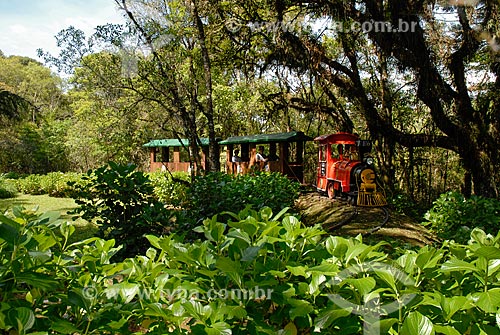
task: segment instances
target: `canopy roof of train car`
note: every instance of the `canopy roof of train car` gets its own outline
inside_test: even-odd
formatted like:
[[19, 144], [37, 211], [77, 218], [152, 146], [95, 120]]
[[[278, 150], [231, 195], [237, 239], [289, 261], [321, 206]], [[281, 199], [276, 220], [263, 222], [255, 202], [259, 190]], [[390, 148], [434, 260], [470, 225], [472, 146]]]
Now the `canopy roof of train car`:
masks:
[[344, 144], [349, 144], [354, 145], [359, 138], [358, 135], [349, 133], [344, 133], [340, 132], [340, 133], [329, 134], [320, 136], [315, 138], [314, 141], [317, 141], [323, 143]]
[[[153, 140], [143, 145], [145, 147], [178, 147], [189, 146], [190, 142], [189, 139], [162, 139], [158, 140]], [[201, 145], [204, 146], [208, 146], [209, 144], [209, 139], [207, 138], [200, 138]]]
[[231, 137], [218, 143], [224, 145], [234, 144], [253, 143], [262, 144], [282, 142], [288, 142], [311, 141], [312, 138], [299, 131], [294, 131], [290, 132], [269, 134], [263, 134]]

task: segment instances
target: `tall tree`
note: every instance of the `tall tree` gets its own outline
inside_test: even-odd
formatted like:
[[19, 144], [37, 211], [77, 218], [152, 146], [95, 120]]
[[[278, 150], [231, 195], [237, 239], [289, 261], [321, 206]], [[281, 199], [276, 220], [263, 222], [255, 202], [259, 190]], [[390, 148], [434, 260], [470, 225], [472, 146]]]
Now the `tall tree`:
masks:
[[0, 57], [0, 117], [0, 172], [13, 171], [27, 173], [42, 173], [57, 170], [67, 170], [68, 164], [64, 142], [65, 133], [67, 123], [64, 119], [67, 114], [67, 100], [62, 89], [62, 80], [40, 63], [30, 58], [17, 56]]
[[[497, 40], [499, 32], [499, 4], [492, 0], [455, 2], [445, 5], [436, 1], [367, 0], [363, 1], [287, 1], [277, 0], [271, 3], [265, 2], [240, 3], [233, 1], [221, 12], [221, 19], [228, 22], [237, 21], [241, 29], [227, 32], [236, 43], [260, 49], [263, 56], [260, 66], [285, 66], [298, 73], [311, 72], [316, 80], [337, 88], [336, 94], [346, 98], [361, 111], [373, 137], [385, 139], [389, 145], [396, 142], [408, 147], [439, 147], [454, 151], [461, 157], [465, 168], [472, 176], [475, 194], [497, 196], [499, 191], [500, 173], [496, 167], [500, 162], [500, 155], [497, 149], [500, 145], [499, 60]], [[404, 83], [416, 96], [438, 131], [431, 133], [408, 132], [395, 126], [387, 95], [391, 93], [387, 80], [402, 84], [406, 72], [412, 79]], [[367, 77], [377, 75], [366, 70], [366, 64], [376, 58], [381, 64], [392, 64], [387, 70], [381, 66], [378, 94], [368, 87]], [[329, 32], [320, 32], [308, 28], [304, 21], [306, 17], [330, 21]], [[442, 23], [440, 16], [452, 15], [454, 23]], [[367, 58], [364, 51], [368, 49], [378, 51]], [[330, 41], [335, 41], [336, 49], [332, 51]], [[333, 95], [329, 98], [333, 104], [337, 97]]]

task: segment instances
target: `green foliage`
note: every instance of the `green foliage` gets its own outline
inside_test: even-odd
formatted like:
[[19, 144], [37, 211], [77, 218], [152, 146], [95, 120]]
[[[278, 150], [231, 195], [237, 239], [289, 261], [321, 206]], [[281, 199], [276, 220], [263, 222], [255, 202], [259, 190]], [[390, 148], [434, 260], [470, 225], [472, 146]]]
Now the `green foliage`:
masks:
[[81, 217], [88, 221], [94, 220], [99, 227], [99, 236], [109, 239], [113, 238], [123, 247], [118, 256], [123, 258], [146, 250], [145, 245], [144, 233], [160, 234], [165, 233], [170, 220], [170, 212], [166, 210], [163, 204], [154, 197], [152, 184], [147, 176], [143, 173], [135, 170], [136, 165], [121, 165], [110, 161], [108, 165], [95, 170], [90, 170], [82, 178], [84, 182], [80, 184], [69, 183], [76, 188], [75, 202], [80, 206], [72, 213], [82, 213]]
[[149, 178], [154, 188], [154, 194], [161, 202], [176, 207], [182, 207], [186, 205], [188, 198], [187, 199], [190, 177], [187, 173], [181, 172], [174, 172], [171, 174], [167, 172], [158, 172], [149, 173]]
[[422, 218], [427, 208], [424, 208], [421, 204], [417, 204], [410, 196], [402, 192], [396, 192], [398, 193], [391, 194], [388, 198], [388, 202], [393, 209], [399, 213], [401, 213], [410, 216], [410, 217], [420, 221]]
[[64, 173], [60, 172], [52, 172], [45, 175], [32, 174], [25, 177], [26, 178], [21, 178], [16, 181], [18, 191], [27, 194], [35, 195], [46, 194], [56, 197], [73, 197], [75, 194], [75, 185], [83, 182], [82, 179], [82, 174], [68, 172]]
[[11, 198], [15, 196], [17, 192], [16, 184], [13, 180], [7, 179], [5, 175], [0, 175], [0, 199], [2, 199]]
[[67, 100], [64, 96], [61, 86], [62, 80], [37, 61], [26, 57], [12, 56], [7, 58], [0, 58], [0, 67], [2, 71], [0, 75], [0, 138], [4, 139], [0, 143], [0, 172], [14, 171], [22, 173], [46, 173], [52, 171], [64, 171], [68, 169], [67, 148], [64, 142], [68, 123], [67, 118]]
[[425, 214], [426, 224], [441, 237], [447, 239], [454, 239], [458, 242], [465, 243], [472, 229], [478, 227], [489, 233], [497, 233], [500, 220], [500, 202], [496, 199], [480, 197], [474, 195], [467, 199], [460, 193], [451, 191], [441, 195], [433, 204], [433, 207]]
[[200, 176], [196, 178], [190, 190], [190, 208], [196, 217], [200, 219], [212, 216], [225, 211], [237, 212], [244, 209], [248, 205], [256, 209], [260, 209], [266, 206], [277, 212], [284, 208], [293, 206], [295, 201], [298, 197], [300, 185], [297, 183], [278, 173], [260, 173], [252, 175], [239, 175], [235, 177], [222, 173], [211, 173], [204, 176]]
[[75, 229], [67, 222], [58, 221], [58, 213], [50, 212], [40, 215], [16, 206], [13, 210], [13, 217], [0, 215], [0, 299], [1, 303], [0, 314], [0, 329], [3, 334], [35, 334], [38, 330], [45, 334], [57, 332], [64, 334], [76, 333], [89, 334], [88, 327], [92, 319], [104, 317], [92, 313], [93, 306], [91, 300], [81, 289], [93, 282], [94, 271], [103, 271], [109, 264], [109, 260], [120, 248], [113, 248], [115, 241], [105, 241], [94, 238], [72, 244], [67, 243]]
[[[202, 241], [185, 243], [177, 236], [146, 236], [153, 247], [143, 254], [113, 264], [110, 260], [119, 250], [114, 241], [94, 238], [71, 244], [67, 243], [75, 229], [66, 222], [58, 222], [55, 213], [40, 215], [18, 208], [13, 209], [13, 217], [0, 216], [0, 330], [24, 335], [35, 332], [73, 334], [245, 334], [306, 334], [314, 332], [328, 334], [359, 334], [363, 332], [363, 324], [368, 321], [383, 334], [500, 334], [495, 319], [500, 306], [500, 236], [489, 235], [475, 228], [467, 245], [445, 242], [440, 249], [428, 246], [415, 251], [385, 253], [386, 243], [368, 245], [359, 237], [349, 239], [328, 235], [319, 227], [304, 227], [295, 217], [286, 215], [284, 210], [276, 215], [266, 206], [258, 212], [249, 209], [230, 215], [232, 219], [224, 223], [214, 217], [206, 220], [195, 230], [206, 238]], [[376, 310], [381, 314], [374, 319], [370, 311]]]

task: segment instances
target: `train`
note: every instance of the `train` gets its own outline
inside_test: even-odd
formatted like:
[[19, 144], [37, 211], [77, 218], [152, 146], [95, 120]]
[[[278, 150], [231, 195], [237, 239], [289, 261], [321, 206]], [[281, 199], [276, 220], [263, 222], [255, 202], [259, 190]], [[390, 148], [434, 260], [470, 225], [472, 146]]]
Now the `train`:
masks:
[[358, 135], [344, 132], [324, 135], [315, 138], [314, 141], [318, 142], [318, 161], [316, 187], [318, 191], [326, 193], [329, 198], [333, 199], [341, 197], [346, 198], [350, 204], [365, 207], [379, 207], [387, 205], [386, 195], [384, 189], [379, 181], [374, 165], [374, 160], [370, 153], [372, 149], [371, 141], [360, 139]]
[[[256, 160], [257, 148], [264, 149], [264, 144], [269, 153], [268, 160], [265, 166], [266, 171], [279, 172], [299, 182], [304, 184], [304, 175], [303, 171], [304, 163], [304, 143], [313, 140], [318, 143], [318, 159], [316, 189], [320, 192], [325, 193], [331, 198], [345, 198], [353, 205], [369, 207], [381, 207], [387, 204], [384, 189], [380, 183], [374, 167], [374, 160], [370, 153], [372, 148], [371, 140], [361, 140], [357, 134], [342, 132], [319, 136], [314, 139], [297, 130], [284, 133], [237, 136], [218, 141], [219, 146], [226, 146], [226, 152], [224, 160], [225, 171], [230, 174], [251, 173], [265, 167]], [[150, 172], [158, 169], [174, 171], [190, 171], [193, 167], [193, 163], [183, 158], [182, 150], [186, 150], [189, 146], [189, 141], [185, 139], [154, 140], [143, 145], [150, 148]], [[208, 148], [208, 139], [201, 138], [200, 143], [203, 169], [207, 166]], [[237, 160], [233, 159], [235, 152], [241, 153]]]

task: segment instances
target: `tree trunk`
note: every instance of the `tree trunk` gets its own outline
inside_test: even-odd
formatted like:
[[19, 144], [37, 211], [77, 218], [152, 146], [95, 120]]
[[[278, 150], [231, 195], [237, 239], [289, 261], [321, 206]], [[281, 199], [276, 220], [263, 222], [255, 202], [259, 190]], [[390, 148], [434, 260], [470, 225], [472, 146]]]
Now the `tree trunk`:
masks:
[[200, 44], [203, 61], [204, 72], [205, 78], [206, 100], [207, 105], [204, 114], [207, 119], [209, 138], [209, 148], [208, 161], [209, 167], [206, 167], [207, 170], [214, 172], [220, 171], [220, 153], [216, 137], [212, 93], [212, 87], [211, 64], [210, 57], [206, 43], [206, 38], [204, 26], [199, 14], [197, 0], [192, 1], [193, 14], [197, 29], [199, 42]]

